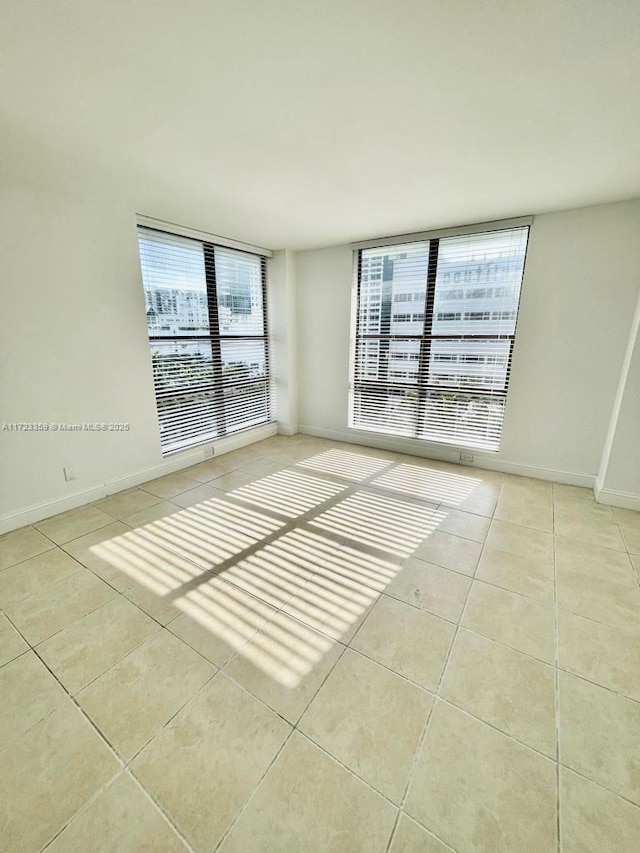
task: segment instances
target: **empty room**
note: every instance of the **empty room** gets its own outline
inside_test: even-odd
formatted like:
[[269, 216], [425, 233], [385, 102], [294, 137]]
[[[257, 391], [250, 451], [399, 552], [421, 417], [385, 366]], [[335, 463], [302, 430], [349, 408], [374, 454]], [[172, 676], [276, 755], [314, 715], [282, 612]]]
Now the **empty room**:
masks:
[[385, 0], [226, 2], [219, 0], [0, 0], [0, 851], [18, 853], [638, 853], [640, 843], [640, 6], [630, 0]]

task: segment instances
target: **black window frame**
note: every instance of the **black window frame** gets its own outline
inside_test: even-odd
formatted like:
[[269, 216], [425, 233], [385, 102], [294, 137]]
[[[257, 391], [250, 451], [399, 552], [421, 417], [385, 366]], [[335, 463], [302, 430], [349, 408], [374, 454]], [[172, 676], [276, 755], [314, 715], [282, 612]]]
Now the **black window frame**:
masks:
[[[267, 282], [268, 275], [267, 257], [247, 249], [217, 243], [200, 237], [196, 238], [150, 225], [138, 223], [137, 233], [150, 231], [184, 240], [189, 240], [202, 247], [204, 263], [209, 333], [160, 335], [152, 334], [147, 323], [150, 351], [154, 344], [172, 343], [197, 344], [208, 344], [211, 350], [213, 380], [189, 388], [166, 391], [158, 389], [155, 374], [153, 379], [162, 455], [166, 456], [213, 442], [271, 422], [271, 380], [269, 350]], [[221, 334], [220, 324], [215, 255], [217, 249], [242, 253], [260, 259], [260, 269], [262, 305], [262, 334]], [[178, 447], [175, 441], [163, 443], [161, 415], [158, 402], [212, 393], [214, 401], [215, 430], [204, 431], [190, 439], [186, 438]], [[234, 382], [224, 378], [222, 356], [222, 345], [223, 341], [258, 341], [264, 344], [264, 379], [251, 378]], [[265, 418], [258, 423], [253, 422], [244, 427], [229, 429], [225, 400], [225, 392], [255, 385], [257, 381], [264, 384], [265, 404]]]
[[[420, 235], [413, 239], [403, 238], [377, 246], [373, 245], [355, 249], [354, 275], [355, 281], [355, 315], [352, 319], [354, 342], [350, 381], [349, 429], [358, 429], [439, 444], [447, 444], [465, 449], [482, 450], [486, 452], [499, 452], [503, 430], [503, 421], [500, 427], [498, 447], [486, 448], [454, 441], [425, 437], [421, 432], [426, 420], [426, 408], [429, 397], [447, 394], [458, 397], [479, 398], [500, 398], [506, 403], [510, 383], [513, 354], [522, 297], [522, 286], [531, 230], [531, 221], [492, 228], [483, 227], [464, 229], [464, 233], [439, 236]], [[440, 241], [448, 236], [478, 235], [512, 228], [526, 229], [527, 236], [514, 323], [514, 333], [448, 334], [433, 334], [433, 323], [443, 313], [459, 314], [458, 319], [464, 319], [464, 308], [456, 312], [435, 312], [435, 294], [438, 269]], [[362, 302], [361, 291], [363, 252], [370, 248], [381, 251], [423, 241], [429, 243], [424, 306], [424, 321], [422, 334], [373, 333], [359, 329], [359, 318]], [[417, 392], [416, 425], [414, 434], [409, 436], [403, 431], [358, 425], [356, 416], [358, 392], [362, 390], [381, 392], [390, 389], [400, 392], [406, 391], [408, 385], [387, 380], [382, 382], [369, 379], [364, 371], [358, 378], [358, 365], [362, 363], [362, 344], [366, 342], [379, 342], [381, 352], [390, 348], [393, 341], [419, 341], [419, 366], [416, 386], [410, 386]], [[474, 388], [429, 381], [432, 346], [434, 342], [467, 341], [507, 341], [509, 345], [503, 388], [496, 388], [495, 384]], [[444, 274], [444, 281], [450, 280], [448, 272]]]

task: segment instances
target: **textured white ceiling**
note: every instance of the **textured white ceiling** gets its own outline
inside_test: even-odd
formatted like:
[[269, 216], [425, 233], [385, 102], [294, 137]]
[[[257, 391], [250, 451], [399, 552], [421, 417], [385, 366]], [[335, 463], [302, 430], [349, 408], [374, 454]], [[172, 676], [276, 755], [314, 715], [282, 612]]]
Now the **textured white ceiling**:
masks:
[[275, 248], [301, 248], [640, 196], [640, 4], [635, 0], [319, 0], [171, 0], [14, 0], [0, 0], [0, 109], [6, 182], [20, 174], [59, 182], [74, 190], [98, 188], [132, 204], [140, 212]]

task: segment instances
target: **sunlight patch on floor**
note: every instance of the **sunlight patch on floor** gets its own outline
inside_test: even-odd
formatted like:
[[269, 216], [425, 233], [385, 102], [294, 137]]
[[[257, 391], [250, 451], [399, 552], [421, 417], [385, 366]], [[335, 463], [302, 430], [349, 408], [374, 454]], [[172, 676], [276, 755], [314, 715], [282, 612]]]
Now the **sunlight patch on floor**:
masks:
[[255, 506], [268, 509], [287, 517], [294, 518], [306, 513], [345, 490], [345, 486], [310, 476], [294, 470], [284, 470], [234, 490], [229, 495], [240, 500], [248, 502]]
[[[156, 595], [170, 600], [178, 613], [183, 613], [284, 686], [294, 689], [336, 641], [353, 631], [397, 573], [401, 565], [446, 517], [446, 512], [428, 504], [405, 500], [377, 491], [351, 487], [347, 498], [338, 497], [348, 487], [296, 471], [286, 470], [237, 489], [226, 498], [213, 498], [93, 546], [93, 553]], [[455, 495], [462, 502], [480, 482], [473, 478], [402, 464], [376, 479], [376, 486], [431, 489], [432, 499]], [[329, 451], [314, 458], [335, 468], [341, 460], [352, 474], [367, 476], [390, 463], [340, 451]], [[332, 503], [308, 522], [279, 533], [286, 523], [259, 510], [267, 509], [291, 517], [328, 501]], [[271, 621], [277, 610], [294, 618], [288, 628]]]
[[358, 491], [333, 506], [310, 521], [310, 525], [345, 537], [350, 540], [404, 557], [409, 557], [417, 547], [441, 521], [441, 516], [435, 508], [423, 505], [409, 503], [373, 492]]
[[480, 479], [436, 469], [406, 464], [401, 464], [371, 481], [373, 486], [385, 488], [439, 504], [444, 503], [455, 506], [463, 503], [481, 483]]
[[339, 450], [327, 450], [317, 455], [299, 462], [298, 466], [305, 467], [321, 473], [333, 474], [349, 480], [359, 482], [387, 468], [391, 463], [386, 460], [351, 452]]

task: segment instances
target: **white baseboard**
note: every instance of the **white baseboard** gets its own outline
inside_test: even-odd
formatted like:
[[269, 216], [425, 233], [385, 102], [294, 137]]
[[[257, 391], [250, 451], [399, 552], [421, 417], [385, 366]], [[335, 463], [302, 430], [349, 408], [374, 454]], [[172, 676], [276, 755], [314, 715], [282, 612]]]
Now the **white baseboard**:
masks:
[[0, 517], [0, 535], [62, 513], [157, 478], [183, 469], [204, 461], [271, 437], [278, 433], [278, 424], [274, 422], [240, 433], [210, 443], [214, 448], [214, 457], [205, 455], [205, 448], [210, 448], [209, 444], [173, 455], [168, 459], [155, 466], [115, 479], [67, 496], [46, 501]]
[[34, 505], [14, 513], [5, 515], [0, 518], [0, 535], [25, 526], [36, 523], [50, 517], [95, 501], [107, 495], [104, 484], [71, 495]]
[[596, 485], [594, 489], [595, 496], [598, 503], [626, 509], [640, 511], [640, 495], [620, 491], [611, 489], [600, 488]]
[[299, 430], [297, 424], [290, 424], [286, 422], [279, 422], [278, 427], [278, 434], [280, 435], [289, 437], [297, 434]]
[[[450, 449], [440, 445], [426, 444], [418, 440], [380, 436], [364, 431], [327, 430], [301, 424], [298, 429], [301, 433], [337, 441], [387, 450], [461, 465], [459, 451]], [[474, 463], [461, 463], [467, 466], [583, 487], [592, 488], [595, 482], [595, 474], [568, 471], [508, 461], [491, 456], [480, 456], [474, 451]]]

